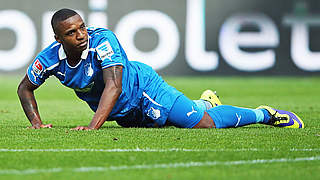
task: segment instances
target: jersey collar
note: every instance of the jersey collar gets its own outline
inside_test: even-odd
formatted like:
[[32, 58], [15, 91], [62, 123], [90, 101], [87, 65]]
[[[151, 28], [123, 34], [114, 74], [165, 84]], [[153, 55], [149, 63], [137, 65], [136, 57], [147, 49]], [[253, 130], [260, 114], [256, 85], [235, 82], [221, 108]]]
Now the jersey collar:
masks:
[[[62, 60], [66, 59], [67, 57], [65, 52], [63, 48], [63, 45], [61, 45], [58, 51], [59, 59]], [[81, 55], [81, 59], [86, 59], [88, 55], [89, 49], [89, 41], [90, 37], [88, 37], [88, 39], [87, 48], [83, 51]]]

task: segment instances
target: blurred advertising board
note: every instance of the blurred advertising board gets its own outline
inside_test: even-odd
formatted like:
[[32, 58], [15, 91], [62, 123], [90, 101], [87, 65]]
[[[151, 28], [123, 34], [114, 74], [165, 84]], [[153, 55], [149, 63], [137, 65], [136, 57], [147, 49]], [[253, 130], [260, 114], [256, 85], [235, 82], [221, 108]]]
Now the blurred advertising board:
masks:
[[23, 72], [32, 61], [38, 52], [54, 40], [50, 24], [51, 17], [54, 11], [65, 7], [75, 9], [82, 15], [88, 26], [106, 27], [115, 32], [126, 51], [130, 60], [137, 60], [150, 65], [162, 75], [320, 75], [320, 0], [281, 0], [281, 4], [278, 0], [263, 1], [251, 0], [118, 0], [58, 0], [54, 1], [44, 0], [13, 0], [9, 1], [1, 0], [0, 17], [0, 73], [13, 72]]

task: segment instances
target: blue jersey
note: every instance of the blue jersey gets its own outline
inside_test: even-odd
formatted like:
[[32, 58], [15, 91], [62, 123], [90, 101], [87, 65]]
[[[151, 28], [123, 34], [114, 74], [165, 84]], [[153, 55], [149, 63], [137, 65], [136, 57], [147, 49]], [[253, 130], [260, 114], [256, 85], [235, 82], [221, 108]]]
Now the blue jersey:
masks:
[[59, 79], [62, 84], [73, 89], [79, 98], [87, 102], [92, 110], [96, 111], [103, 91], [105, 86], [103, 79], [102, 70], [110, 67], [119, 65], [123, 67], [122, 84], [122, 92], [117, 102], [109, 116], [108, 120], [112, 120], [122, 118], [132, 113], [136, 114], [141, 113], [134, 118], [150, 118], [160, 126], [164, 125], [170, 110], [176, 99], [182, 94], [174, 88], [166, 84], [161, 77], [157, 75], [152, 68], [142, 63], [133, 61], [128, 61], [126, 54], [113, 32], [109, 30], [101, 28], [88, 28], [88, 44], [87, 49], [82, 52], [81, 59], [77, 65], [72, 67], [68, 64], [66, 55], [61, 43], [55, 42], [38, 54], [38, 55], [28, 68], [27, 73], [29, 80], [35, 85], [40, 86], [48, 77], [52, 75]]

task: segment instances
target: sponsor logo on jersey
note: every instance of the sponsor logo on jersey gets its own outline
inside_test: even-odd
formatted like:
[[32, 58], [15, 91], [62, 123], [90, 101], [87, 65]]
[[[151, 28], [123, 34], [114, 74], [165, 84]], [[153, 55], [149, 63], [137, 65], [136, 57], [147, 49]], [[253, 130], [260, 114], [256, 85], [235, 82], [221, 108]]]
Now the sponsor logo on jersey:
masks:
[[97, 52], [100, 57], [102, 61], [108, 58], [109, 59], [111, 60], [111, 56], [115, 53], [114, 52], [109, 42], [107, 41], [105, 41], [105, 42], [101, 44], [96, 48]]
[[36, 60], [32, 66], [32, 68], [33, 72], [34, 72], [39, 75], [42, 73], [43, 69], [43, 67], [39, 60], [40, 59], [36, 59]]

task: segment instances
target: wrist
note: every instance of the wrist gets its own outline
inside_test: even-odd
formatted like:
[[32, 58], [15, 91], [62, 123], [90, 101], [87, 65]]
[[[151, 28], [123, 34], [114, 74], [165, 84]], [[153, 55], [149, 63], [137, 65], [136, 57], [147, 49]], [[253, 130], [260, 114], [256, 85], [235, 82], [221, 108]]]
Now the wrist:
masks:
[[33, 127], [41, 127], [43, 125], [42, 122], [34, 122], [36, 123], [31, 123]]
[[91, 125], [89, 125], [88, 128], [90, 130], [96, 130], [100, 128], [98, 126], [98, 128]]

